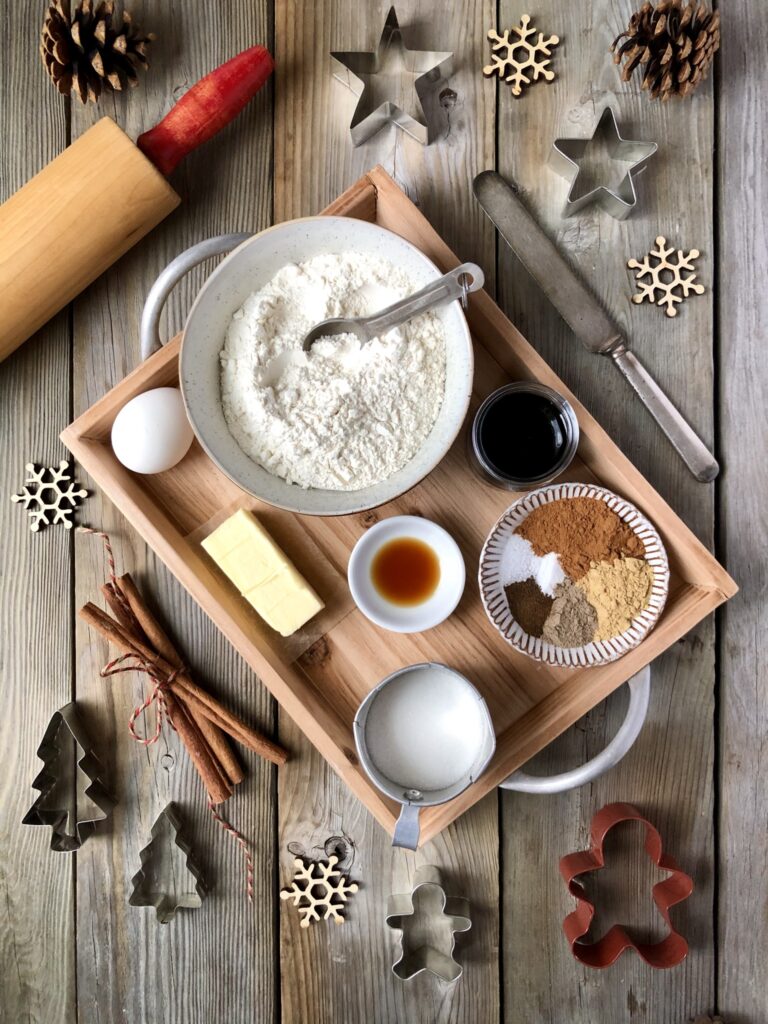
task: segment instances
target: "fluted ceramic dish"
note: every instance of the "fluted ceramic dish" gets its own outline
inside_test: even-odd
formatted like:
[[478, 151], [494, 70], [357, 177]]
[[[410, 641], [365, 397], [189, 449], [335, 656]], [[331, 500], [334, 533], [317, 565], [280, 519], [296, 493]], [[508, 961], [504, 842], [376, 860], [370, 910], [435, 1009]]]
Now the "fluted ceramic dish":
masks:
[[[564, 483], [545, 487], [531, 492], [513, 504], [501, 517], [493, 528], [481, 552], [479, 574], [481, 598], [487, 614], [502, 636], [517, 650], [537, 660], [556, 666], [595, 666], [612, 662], [641, 643], [657, 622], [666, 602], [669, 584], [669, 569], [667, 555], [657, 530], [635, 506], [605, 488], [577, 483]], [[575, 648], [562, 648], [525, 632], [511, 613], [499, 572], [500, 561], [507, 541], [533, 510], [556, 500], [579, 497], [603, 500], [644, 543], [646, 559], [653, 569], [654, 579], [648, 604], [632, 621], [628, 629], [614, 637]]]

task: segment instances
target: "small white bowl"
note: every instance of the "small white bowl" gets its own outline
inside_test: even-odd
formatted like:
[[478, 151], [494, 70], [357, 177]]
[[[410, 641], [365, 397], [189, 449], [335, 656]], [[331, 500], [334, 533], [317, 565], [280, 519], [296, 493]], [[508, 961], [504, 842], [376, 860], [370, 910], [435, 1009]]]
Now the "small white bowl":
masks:
[[[460, 549], [448, 532], [435, 523], [417, 516], [397, 516], [382, 520], [372, 527], [359, 539], [351, 554], [348, 569], [348, 580], [353, 599], [366, 617], [383, 628], [400, 633], [422, 632], [440, 624], [454, 611], [462, 596], [466, 577], [465, 565]], [[437, 555], [440, 567], [440, 579], [433, 595], [418, 605], [402, 606], [390, 602], [379, 593], [374, 584], [371, 573], [372, 562], [383, 545], [396, 538], [415, 538], [427, 544]]]

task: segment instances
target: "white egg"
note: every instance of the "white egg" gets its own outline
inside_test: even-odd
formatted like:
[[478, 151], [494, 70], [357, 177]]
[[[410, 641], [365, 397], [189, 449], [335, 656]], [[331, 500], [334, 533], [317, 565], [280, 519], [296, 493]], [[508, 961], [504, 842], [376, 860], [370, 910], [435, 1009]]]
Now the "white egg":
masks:
[[120, 410], [112, 425], [111, 442], [115, 455], [125, 467], [137, 473], [148, 474], [160, 473], [174, 466], [186, 455], [194, 436], [186, 414], [180, 390], [172, 387], [161, 387], [138, 395], [132, 399]]

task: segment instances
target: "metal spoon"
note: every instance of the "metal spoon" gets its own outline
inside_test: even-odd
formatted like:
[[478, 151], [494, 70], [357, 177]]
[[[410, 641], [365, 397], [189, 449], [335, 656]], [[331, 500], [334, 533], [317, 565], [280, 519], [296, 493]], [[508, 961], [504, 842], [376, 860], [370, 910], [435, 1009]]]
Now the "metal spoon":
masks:
[[302, 347], [304, 351], [309, 351], [314, 342], [320, 338], [345, 334], [354, 334], [364, 344], [409, 320], [419, 314], [449, 301], [460, 299], [466, 305], [466, 295], [483, 287], [484, 275], [480, 267], [471, 263], [464, 263], [417, 292], [370, 316], [351, 318], [334, 318], [323, 321], [311, 329], [303, 340]]

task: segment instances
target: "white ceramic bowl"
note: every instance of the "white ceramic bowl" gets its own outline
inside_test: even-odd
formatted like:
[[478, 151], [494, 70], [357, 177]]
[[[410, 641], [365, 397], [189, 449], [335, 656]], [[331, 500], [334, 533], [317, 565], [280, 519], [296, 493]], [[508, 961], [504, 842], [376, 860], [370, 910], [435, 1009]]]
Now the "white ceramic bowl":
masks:
[[219, 356], [232, 315], [249, 295], [265, 286], [278, 270], [290, 262], [300, 262], [317, 255], [352, 250], [386, 259], [410, 276], [414, 292], [441, 275], [437, 267], [411, 243], [384, 228], [355, 218], [322, 216], [285, 222], [258, 234], [240, 245], [213, 271], [195, 301], [186, 324], [180, 360], [180, 384], [190, 420], [198, 440], [217, 466], [240, 487], [272, 505], [302, 514], [333, 515], [355, 513], [386, 503], [412, 488], [442, 460], [460, 430], [469, 405], [473, 378], [473, 349], [467, 322], [457, 301], [434, 310], [443, 327], [446, 349], [446, 380], [444, 400], [433, 429], [413, 459], [397, 473], [379, 483], [354, 491], [305, 489], [289, 484], [267, 471], [246, 455], [229, 432], [221, 404]]
[[[605, 488], [579, 483], [565, 483], [544, 487], [531, 492], [511, 506], [495, 524], [481, 552], [479, 574], [481, 597], [487, 614], [502, 636], [516, 649], [540, 661], [560, 667], [572, 665], [598, 665], [612, 662], [639, 644], [656, 624], [666, 601], [669, 584], [669, 569], [667, 555], [657, 530], [632, 504]], [[561, 648], [525, 632], [511, 614], [499, 572], [499, 564], [507, 540], [534, 509], [557, 499], [586, 497], [604, 501], [633, 531], [644, 542], [646, 559], [653, 569], [654, 579], [648, 604], [633, 620], [628, 629], [615, 637], [574, 648]]]
[[[397, 516], [382, 520], [368, 530], [358, 541], [351, 554], [348, 569], [348, 581], [353, 598], [360, 609], [375, 624], [395, 632], [406, 633], [422, 632], [438, 625], [454, 611], [462, 596], [466, 580], [465, 564], [459, 547], [447, 531], [433, 522], [417, 516]], [[372, 561], [383, 545], [392, 540], [403, 537], [416, 538], [430, 546], [437, 556], [440, 564], [440, 579], [433, 595], [418, 605], [400, 606], [387, 601], [375, 588], [371, 574]]]

